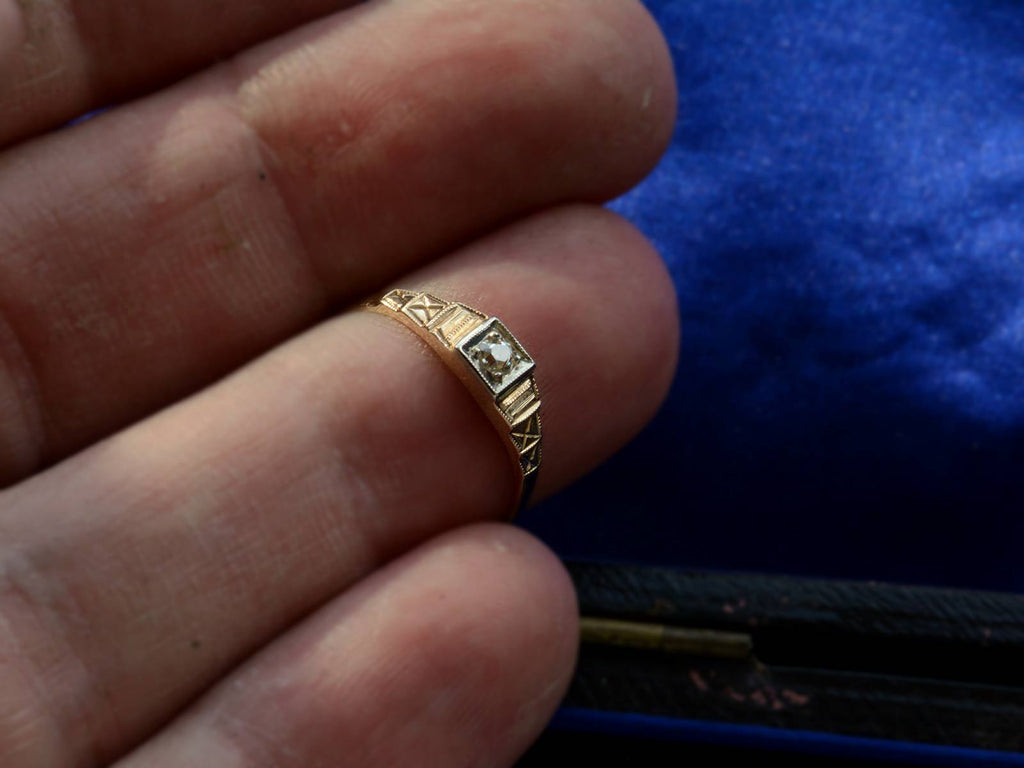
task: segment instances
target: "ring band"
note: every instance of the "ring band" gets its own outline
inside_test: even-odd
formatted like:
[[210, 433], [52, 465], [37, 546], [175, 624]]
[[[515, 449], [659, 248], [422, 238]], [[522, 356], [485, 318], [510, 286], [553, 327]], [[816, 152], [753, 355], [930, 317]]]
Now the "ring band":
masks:
[[395, 289], [365, 304], [363, 308], [399, 320], [428, 343], [447, 365], [467, 386], [501, 436], [515, 467], [517, 480], [512, 518], [525, 507], [535, 484], [541, 462], [541, 443], [540, 396], [534, 377], [535, 364], [520, 343], [498, 318], [486, 315], [460, 303], [447, 301], [427, 293]]

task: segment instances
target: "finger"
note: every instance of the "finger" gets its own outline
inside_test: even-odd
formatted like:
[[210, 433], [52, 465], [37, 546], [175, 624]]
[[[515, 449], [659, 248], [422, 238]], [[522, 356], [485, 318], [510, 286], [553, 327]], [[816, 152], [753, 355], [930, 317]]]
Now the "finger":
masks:
[[203, 386], [325, 315], [326, 308], [361, 296], [407, 270], [520, 213], [563, 200], [603, 198], [636, 181], [654, 163], [671, 125], [671, 73], [656, 28], [636, 3], [581, 0], [454, 1], [374, 3], [302, 30], [241, 58], [235, 66], [9, 155], [0, 165], [0, 401], [0, 484], [27, 474]]
[[242, 0], [224, 0], [215, 4], [202, 0], [135, 0], [131, 3], [108, 0], [37, 2], [0, 0], [0, 63], [7, 55], [0, 86], [0, 146], [50, 128], [100, 106], [106, 106], [184, 75], [268, 37], [352, 2], [340, 0], [292, 0], [286, 3], [246, 2]]
[[[0, 646], [0, 726], [0, 740], [19, 706], [21, 758], [30, 765], [47, 731], [62, 733], [62, 759], [89, 754], [101, 763], [133, 743], [274, 634], [378, 565], [441, 530], [507, 515], [513, 475], [504, 446], [464, 387], [414, 333], [389, 318], [358, 311], [338, 318], [281, 347], [209, 390], [6, 492], [0, 515], [0, 570], [9, 586], [0, 592], [0, 610], [19, 643]], [[549, 494], [599, 462], [639, 430], [663, 398], [674, 366], [677, 331], [673, 287], [659, 259], [629, 224], [599, 209], [573, 208], [537, 217], [487, 239], [403, 282], [465, 301], [501, 317], [533, 356], [544, 409], [544, 459], [537, 490]], [[18, 681], [25, 677], [39, 681], [40, 694]]]
[[167, 768], [206, 765], [252, 768], [296, 766], [511, 766], [542, 729], [565, 692], [572, 672], [578, 639], [576, 604], [572, 584], [559, 561], [534, 538], [513, 528], [487, 525], [461, 529], [433, 540], [365, 580], [249, 661], [165, 732], [119, 764], [117, 768]]

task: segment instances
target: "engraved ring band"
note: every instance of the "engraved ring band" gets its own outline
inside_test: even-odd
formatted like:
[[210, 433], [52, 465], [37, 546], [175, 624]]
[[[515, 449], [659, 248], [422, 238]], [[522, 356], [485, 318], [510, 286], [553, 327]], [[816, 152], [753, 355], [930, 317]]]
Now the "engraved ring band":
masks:
[[458, 302], [446, 301], [427, 293], [395, 289], [365, 304], [363, 308], [398, 320], [424, 340], [469, 389], [501, 436], [515, 468], [516, 486], [512, 517], [525, 507], [535, 484], [541, 461], [541, 440], [540, 396], [534, 376], [535, 363], [519, 342], [498, 318], [489, 316]]

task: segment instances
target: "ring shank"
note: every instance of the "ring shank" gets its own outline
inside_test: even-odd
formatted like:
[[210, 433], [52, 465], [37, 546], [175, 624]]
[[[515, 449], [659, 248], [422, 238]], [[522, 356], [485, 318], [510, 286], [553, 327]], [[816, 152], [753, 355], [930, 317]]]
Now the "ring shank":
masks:
[[[534, 375], [534, 363], [518, 341], [497, 318], [488, 316], [460, 303], [447, 301], [427, 293], [395, 289], [363, 305], [364, 309], [398, 320], [426, 342], [465, 385], [500, 435], [515, 469], [515, 488], [511, 519], [527, 505], [536, 482], [541, 462], [542, 431], [540, 409], [541, 401]], [[496, 359], [493, 351], [500, 350]]]

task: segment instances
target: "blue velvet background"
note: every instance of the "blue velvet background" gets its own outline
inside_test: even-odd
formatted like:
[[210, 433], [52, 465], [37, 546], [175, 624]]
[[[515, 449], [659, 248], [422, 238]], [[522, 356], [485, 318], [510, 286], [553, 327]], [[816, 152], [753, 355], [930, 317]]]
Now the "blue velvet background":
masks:
[[717, 568], [1024, 590], [1024, 304], [1024, 5], [1011, 1], [864, 0], [648, 0], [670, 40], [679, 80], [681, 118], [670, 151], [652, 178], [613, 206], [637, 223], [664, 253], [679, 292], [683, 342], [677, 379], [665, 409], [639, 440], [581, 484], [524, 516], [523, 523], [567, 556]]

